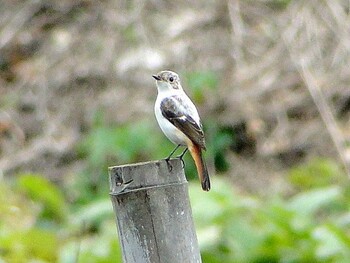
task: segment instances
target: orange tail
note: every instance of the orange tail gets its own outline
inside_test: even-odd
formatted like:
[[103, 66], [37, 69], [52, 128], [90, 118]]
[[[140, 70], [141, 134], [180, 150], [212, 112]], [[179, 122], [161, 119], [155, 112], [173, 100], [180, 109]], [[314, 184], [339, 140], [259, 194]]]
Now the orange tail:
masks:
[[192, 157], [193, 158], [197, 169], [198, 175], [199, 178], [201, 182], [202, 188], [205, 191], [209, 191], [210, 189], [210, 180], [208, 172], [206, 165], [202, 156], [202, 152], [200, 147], [192, 143], [192, 144], [188, 146], [190, 152]]

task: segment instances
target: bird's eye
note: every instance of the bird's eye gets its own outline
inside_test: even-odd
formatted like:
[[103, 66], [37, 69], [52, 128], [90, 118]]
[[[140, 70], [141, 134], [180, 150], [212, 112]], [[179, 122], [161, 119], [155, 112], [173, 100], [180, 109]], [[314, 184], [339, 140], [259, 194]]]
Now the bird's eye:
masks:
[[172, 78], [171, 76], [169, 79], [170, 82], [173, 82], [174, 80], [173, 76]]

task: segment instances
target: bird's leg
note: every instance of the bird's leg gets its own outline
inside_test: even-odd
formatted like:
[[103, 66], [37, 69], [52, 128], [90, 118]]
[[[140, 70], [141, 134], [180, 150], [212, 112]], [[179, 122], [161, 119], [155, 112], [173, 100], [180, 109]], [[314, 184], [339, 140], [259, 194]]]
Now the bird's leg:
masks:
[[185, 167], [185, 163], [183, 159], [184, 156], [188, 150], [188, 148], [186, 148], [182, 153], [182, 154], [176, 157], [180, 159], [182, 163], [182, 167], [184, 168]]
[[169, 162], [169, 161], [171, 157], [175, 152], [181, 145], [179, 143], [175, 148], [170, 154], [166, 159], [165, 157], [165, 160], [167, 163], [169, 171], [173, 170], [172, 169], [172, 167]]
[[170, 154], [167, 158], [164, 159], [168, 162], [169, 161], [171, 157], [175, 152], [181, 145], [179, 143], [175, 148]]

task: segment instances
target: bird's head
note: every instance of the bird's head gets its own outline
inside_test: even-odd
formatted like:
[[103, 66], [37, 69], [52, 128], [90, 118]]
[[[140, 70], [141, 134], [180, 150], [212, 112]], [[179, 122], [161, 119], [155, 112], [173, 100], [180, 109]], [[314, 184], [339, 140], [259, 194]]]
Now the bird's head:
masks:
[[169, 71], [162, 71], [154, 75], [153, 76], [153, 77], [156, 81], [157, 86], [159, 91], [174, 90], [182, 90], [182, 86], [181, 85], [179, 76], [175, 72]]

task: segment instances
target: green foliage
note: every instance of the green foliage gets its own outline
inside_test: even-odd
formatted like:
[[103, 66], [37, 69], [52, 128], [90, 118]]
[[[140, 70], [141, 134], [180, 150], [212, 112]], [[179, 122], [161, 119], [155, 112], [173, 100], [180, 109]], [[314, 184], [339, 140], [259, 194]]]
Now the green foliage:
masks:
[[[117, 238], [114, 215], [108, 194], [107, 165], [148, 160], [153, 156], [165, 157], [174, 146], [157, 130], [159, 136], [149, 136], [155, 132], [149, 123], [142, 122], [137, 125], [124, 125], [116, 127], [106, 127], [102, 113], [97, 113], [93, 127], [78, 147], [79, 155], [87, 160], [86, 169], [66, 183], [64, 191], [59, 187], [40, 175], [32, 174], [19, 174], [13, 182], [5, 181], [0, 184], [0, 262], [57, 262], [61, 263], [72, 262], [121, 262], [121, 253]], [[272, 193], [262, 197], [241, 193], [226, 180], [212, 175], [212, 190], [208, 193], [203, 193], [197, 180], [190, 184], [190, 195], [203, 261], [207, 263], [236, 262], [258, 263], [269, 262], [347, 262], [350, 257], [350, 223], [349, 219], [350, 197], [349, 185], [337, 164], [327, 159], [316, 159], [290, 170], [288, 178], [298, 192], [286, 197]], [[213, 121], [206, 123], [209, 144], [209, 154], [215, 157], [215, 167], [224, 172], [229, 165], [224, 156], [225, 151], [235, 143], [235, 135], [231, 130], [216, 128]], [[192, 159], [186, 155], [186, 173], [194, 176], [196, 172]]]
[[[9, 262], [28, 262], [36, 259], [40, 259], [44, 262], [54, 262], [56, 258], [58, 247], [58, 240], [57, 229], [53, 227], [48, 228], [40, 223], [44, 220], [52, 220], [57, 222], [67, 215], [66, 213], [65, 204], [60, 191], [53, 185], [43, 178], [27, 174], [18, 178], [17, 185], [12, 187], [8, 184], [3, 182], [0, 186], [0, 257]], [[26, 194], [22, 193], [22, 190], [26, 192]], [[20, 193], [17, 189], [21, 189]]]
[[[329, 203], [337, 200], [339, 201], [341, 195], [340, 191], [341, 191], [340, 187], [336, 186], [329, 186], [324, 188], [320, 188], [300, 193], [296, 196], [290, 199], [289, 205], [289, 209], [296, 212], [298, 211], [301, 217], [306, 218], [313, 215], [320, 207], [324, 206]], [[303, 209], [299, 211], [302, 206]]]
[[65, 243], [61, 248], [59, 255], [59, 263], [75, 262], [84, 263], [100, 263], [121, 262], [121, 255], [120, 246], [117, 237], [116, 226], [114, 220], [107, 219], [102, 222], [100, 227], [98, 233], [91, 233], [82, 237], [78, 237]]
[[279, 196], [271, 196], [265, 200], [259, 199], [253, 196], [246, 196], [236, 193], [228, 183], [213, 177], [213, 187], [209, 195], [203, 195], [197, 184], [191, 185], [190, 193], [193, 206], [193, 213], [195, 218], [204, 262], [346, 262], [350, 255], [350, 239], [349, 222], [337, 219], [347, 217], [349, 206], [335, 211], [332, 207], [344, 202], [344, 189], [340, 186], [333, 185], [300, 193], [288, 198], [283, 198]]
[[128, 43], [132, 45], [137, 44], [138, 37], [137, 32], [135, 29], [135, 26], [131, 24], [126, 27], [122, 29], [123, 35]]
[[19, 176], [14, 185], [10, 185], [9, 181], [3, 181], [0, 185], [0, 262], [20, 263], [25, 262], [58, 262], [62, 263], [71, 262], [120, 262], [121, 254], [118, 242], [112, 207], [108, 195], [104, 199], [80, 206], [78, 210], [66, 201], [60, 188], [39, 175], [25, 174]]
[[215, 126], [215, 121], [211, 120], [208, 120], [205, 126], [207, 131], [206, 133], [208, 141], [208, 148], [210, 156], [214, 156], [214, 160], [215, 170], [219, 172], [226, 172], [229, 168], [229, 164], [226, 159], [225, 155], [230, 146], [235, 143], [235, 135], [232, 130]]
[[56, 261], [56, 257], [58, 246], [58, 242], [57, 237], [55, 232], [41, 229], [33, 228], [26, 231], [14, 231], [10, 233], [5, 237], [1, 239], [0, 245], [4, 253], [4, 258], [10, 262], [28, 262], [31, 260], [40, 259], [44, 262], [52, 262]]
[[[154, 156], [164, 158], [169, 154], [173, 146], [158, 129], [155, 132], [156, 125], [146, 121], [138, 121], [137, 125], [131, 124], [116, 126], [108, 126], [105, 124], [103, 112], [100, 111], [96, 113], [93, 127], [79, 145], [77, 150], [81, 158], [87, 159], [87, 168], [82, 173], [78, 175], [78, 179], [71, 186], [71, 191], [76, 193], [78, 203], [86, 203], [97, 196], [104, 196], [108, 188], [107, 172], [107, 167], [111, 165], [118, 165], [126, 163], [149, 160], [150, 156]], [[158, 136], [149, 136], [157, 132]]]
[[267, 5], [273, 9], [278, 10], [282, 10], [286, 8], [290, 4], [291, 0], [268, 0], [267, 3]]
[[345, 177], [338, 164], [331, 160], [323, 158], [316, 158], [307, 163], [291, 169], [289, 173], [289, 179], [292, 184], [300, 189], [308, 189], [311, 187], [323, 187], [338, 181]]
[[111, 220], [103, 224], [98, 234], [95, 235], [86, 242], [82, 248], [81, 254], [78, 262], [85, 263], [91, 262], [92, 263], [101, 263], [120, 262], [121, 257], [121, 253], [120, 246], [117, 239], [117, 233], [116, 226], [114, 220]]
[[150, 136], [156, 131], [152, 130], [153, 126], [149, 122], [143, 121], [139, 121], [136, 125], [130, 124], [114, 127], [106, 126], [103, 117], [103, 113], [97, 112], [95, 119], [95, 123], [91, 130], [87, 135], [78, 148], [79, 153], [82, 157], [86, 157], [91, 168], [101, 169], [111, 164], [110, 162], [114, 161], [120, 164], [128, 162], [133, 162], [146, 159], [150, 155], [169, 153], [164, 147], [164, 141], [161, 140], [163, 135], [159, 131], [159, 136]]
[[103, 222], [105, 218], [112, 218], [113, 216], [113, 208], [111, 202], [109, 198], [108, 199], [104, 198], [106, 199], [102, 199], [95, 201], [93, 200], [86, 205], [79, 207], [72, 217], [72, 223], [76, 224], [77, 225], [84, 225], [87, 227], [95, 226], [99, 226]]
[[25, 175], [20, 175], [17, 183], [20, 190], [28, 195], [31, 199], [40, 203], [43, 205], [43, 217], [53, 219], [57, 219], [62, 220], [65, 216], [67, 211], [66, 205], [62, 194], [57, 187], [41, 176], [40, 175], [24, 174]]
[[205, 93], [211, 90], [215, 90], [216, 89], [218, 84], [218, 80], [217, 76], [214, 72], [210, 71], [199, 71], [195, 72], [190, 72], [185, 75], [186, 82], [192, 93], [191, 93], [193, 100], [199, 103], [203, 102]]

